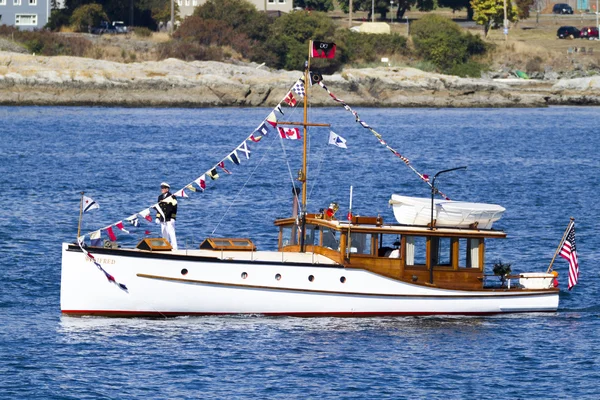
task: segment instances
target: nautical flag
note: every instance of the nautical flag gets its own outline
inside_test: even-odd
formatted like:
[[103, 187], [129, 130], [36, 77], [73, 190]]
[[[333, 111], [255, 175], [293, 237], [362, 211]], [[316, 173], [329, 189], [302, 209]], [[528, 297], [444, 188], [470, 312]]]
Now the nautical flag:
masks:
[[185, 193], [184, 189], [180, 189], [180, 190], [174, 193], [173, 196], [176, 197], [185, 198], [189, 198], [189, 196]]
[[204, 191], [206, 188], [206, 181], [204, 173], [201, 177], [197, 178], [194, 182]]
[[249, 138], [249, 140], [253, 141], [253, 142], [257, 143], [264, 137], [260, 135], [256, 136], [253, 134], [251, 134]]
[[317, 72], [311, 72], [310, 74], [311, 82], [311, 86], [317, 84], [323, 80], [321, 79], [323, 79], [321, 74]]
[[[268, 134], [270, 130], [269, 125], [271, 124], [268, 125], [264, 122], [255, 129], [254, 133], [258, 132], [260, 134], [258, 140], [256, 140], [250, 139], [256, 142], [260, 140], [261, 137], [262, 139], [262, 135], [268, 135]], [[253, 136], [252, 134], [251, 137]]]
[[215, 180], [219, 178], [219, 176], [217, 172], [216, 168], [214, 168], [208, 172], [209, 177], [213, 180]]
[[117, 239], [115, 234], [114, 233], [112, 229], [112, 227], [107, 227], [109, 228], [106, 228], [107, 235], [108, 235], [111, 241], [116, 241]]
[[148, 222], [152, 222], [152, 216], [150, 214], [150, 210], [149, 208], [144, 210], [140, 212], [139, 211], [139, 216], [140, 215], [145, 218]]
[[234, 163], [234, 164], [239, 165], [240, 163], [239, 158], [234, 150], [228, 157], [228, 159]]
[[302, 138], [300, 134], [300, 132], [299, 128], [285, 128], [279, 127], [278, 130], [281, 138], [285, 139], [298, 140]]
[[293, 107], [297, 105], [297, 101], [294, 96], [292, 92], [290, 90], [284, 99], [284, 102], [289, 105], [287, 106]]
[[128, 233], [130, 232], [125, 229], [122, 221], [120, 221], [116, 223], [115, 226], [122, 231], [126, 233]]
[[83, 195], [82, 202], [83, 211], [84, 213], [95, 209], [99, 209], [100, 208], [98, 204], [91, 198]]
[[278, 104], [275, 108], [275, 110], [279, 112], [280, 114], [284, 115], [284, 113], [281, 107], [281, 104]]
[[90, 237], [91, 243], [90, 241], [91, 246], [97, 247], [101, 247], [102, 246], [101, 231], [99, 230], [94, 232], [93, 231], [90, 235]]
[[194, 186], [190, 184], [191, 185], [186, 186], [186, 190], [187, 189], [193, 192], [196, 192], [197, 190]]
[[342, 148], [347, 149], [346, 140], [332, 131], [330, 131], [329, 139], [328, 144], [334, 145]]
[[135, 214], [128, 217], [125, 220], [129, 223], [135, 227], [138, 227], [139, 225], [139, 220], [137, 214]]
[[237, 150], [243, 153], [246, 157], [248, 159], [250, 158], [250, 154], [251, 152], [248, 148], [246, 143], [245, 141], [235, 150]]
[[277, 125], [277, 119], [276, 115], [273, 110], [268, 116], [267, 115], [266, 122], [267, 122], [274, 127]]
[[296, 94], [298, 94], [302, 99], [305, 95], [305, 93], [304, 80], [301, 78], [295, 83], [292, 89], [293, 89]]
[[231, 172], [230, 171], [226, 169], [224, 162], [225, 161], [221, 161], [218, 165], [226, 174], [231, 174]]
[[312, 45], [311, 58], [324, 58], [333, 59], [335, 55], [336, 45], [335, 43], [329, 43], [317, 41], [312, 41]]
[[571, 220], [567, 235], [564, 241], [560, 251], [561, 256], [568, 261], [569, 265], [568, 286], [569, 291], [578, 283], [579, 269], [578, 258], [576, 249], [575, 238], [575, 234], [574, 221]]

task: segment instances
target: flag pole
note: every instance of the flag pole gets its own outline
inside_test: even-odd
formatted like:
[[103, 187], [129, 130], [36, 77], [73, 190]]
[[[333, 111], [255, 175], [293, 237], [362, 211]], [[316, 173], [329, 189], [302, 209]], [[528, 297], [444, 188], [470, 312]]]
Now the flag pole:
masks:
[[309, 83], [310, 75], [309, 77], [310, 62], [312, 51], [312, 40], [309, 40], [308, 47], [308, 58], [305, 64], [304, 81], [303, 123], [303, 160], [301, 176], [302, 188], [301, 220], [301, 222], [300, 252], [305, 253], [305, 240], [306, 218], [307, 188], [307, 113], [308, 101]]
[[81, 229], [82, 216], [83, 208], [83, 201], [84, 191], [80, 192], [81, 196], [80, 203], [80, 210], [78, 223], [77, 240], [79, 240]]
[[570, 221], [565, 231], [558, 247], [556, 250], [554, 255], [548, 268], [546, 273], [550, 273], [552, 269], [553, 264], [563, 245], [566, 237], [571, 227], [571, 226], [574, 222], [574, 217], [570, 217]]

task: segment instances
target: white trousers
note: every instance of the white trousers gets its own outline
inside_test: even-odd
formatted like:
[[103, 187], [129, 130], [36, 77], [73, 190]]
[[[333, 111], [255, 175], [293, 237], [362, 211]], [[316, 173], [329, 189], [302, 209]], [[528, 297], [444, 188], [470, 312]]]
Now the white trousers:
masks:
[[164, 222], [161, 222], [161, 229], [162, 237], [168, 241], [171, 245], [173, 249], [173, 250], [177, 250], [177, 243], [175, 229], [175, 220], [172, 219], [172, 220]]

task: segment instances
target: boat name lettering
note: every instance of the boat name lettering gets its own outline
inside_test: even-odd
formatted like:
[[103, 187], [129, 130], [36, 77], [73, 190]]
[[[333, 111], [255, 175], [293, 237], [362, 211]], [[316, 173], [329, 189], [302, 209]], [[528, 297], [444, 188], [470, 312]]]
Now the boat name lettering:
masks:
[[[95, 257], [95, 261], [101, 264], [115, 264], [116, 262], [116, 260], [112, 259]], [[86, 261], [90, 262], [94, 261], [89, 258], [86, 257]]]

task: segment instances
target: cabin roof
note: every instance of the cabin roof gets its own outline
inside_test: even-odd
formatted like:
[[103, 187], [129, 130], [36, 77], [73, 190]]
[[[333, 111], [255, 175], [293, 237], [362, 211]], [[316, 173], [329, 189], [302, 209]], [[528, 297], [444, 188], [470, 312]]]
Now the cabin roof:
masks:
[[[354, 224], [346, 221], [322, 219], [318, 218], [307, 218], [306, 223], [327, 227], [340, 231], [349, 229], [353, 232], [381, 234], [387, 233], [392, 234], [423, 236], [469, 237], [502, 238], [506, 238], [506, 233], [500, 230], [484, 229], [437, 227], [433, 230], [426, 226], [421, 226], [394, 224], [383, 224], [379, 225], [365, 224]], [[296, 222], [296, 218], [284, 218], [282, 219], [277, 219], [274, 224], [278, 226], [290, 225]]]

